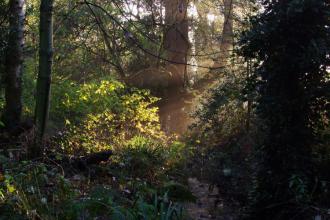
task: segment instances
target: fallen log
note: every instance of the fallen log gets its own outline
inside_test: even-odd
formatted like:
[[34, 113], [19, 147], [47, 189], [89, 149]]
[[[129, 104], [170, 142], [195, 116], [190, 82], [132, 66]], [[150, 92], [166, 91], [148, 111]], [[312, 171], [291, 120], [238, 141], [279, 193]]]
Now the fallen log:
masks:
[[79, 163], [83, 163], [85, 165], [91, 165], [98, 164], [102, 162], [106, 162], [113, 153], [111, 150], [106, 150], [108, 151], [104, 151], [93, 153], [83, 157], [77, 158], [75, 162], [79, 164]]
[[89, 155], [84, 156], [80, 157], [72, 157], [64, 155], [61, 155], [60, 158], [57, 156], [53, 154], [48, 156], [48, 158], [60, 165], [64, 167], [65, 169], [71, 167], [80, 171], [84, 171], [88, 169], [90, 165], [95, 165], [108, 161], [108, 160], [113, 153], [111, 150], [106, 150], [108, 151], [103, 151], [89, 154]]

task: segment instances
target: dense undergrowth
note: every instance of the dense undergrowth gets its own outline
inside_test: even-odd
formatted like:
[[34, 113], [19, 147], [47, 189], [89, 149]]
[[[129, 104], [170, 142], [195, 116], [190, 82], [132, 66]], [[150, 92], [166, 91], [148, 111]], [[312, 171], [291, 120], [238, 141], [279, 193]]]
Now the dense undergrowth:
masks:
[[214, 87], [210, 89], [201, 106], [195, 114], [197, 121], [192, 127], [192, 131], [187, 140], [187, 145], [195, 150], [189, 161], [190, 169], [194, 171], [194, 175], [200, 179], [209, 182], [210, 184], [218, 187], [223, 198], [229, 205], [235, 208], [236, 216], [244, 213], [244, 208], [247, 204], [252, 180], [251, 175], [254, 169], [253, 158], [253, 147], [262, 140], [262, 132], [257, 132], [257, 128], [262, 126], [262, 124], [255, 115], [253, 108], [249, 114], [247, 110], [248, 101], [254, 103], [252, 99], [248, 100], [251, 96], [251, 92], [248, 88], [248, 84], [244, 76], [246, 70], [243, 65], [237, 65], [235, 69], [226, 69], [221, 78]]
[[68, 167], [63, 167], [47, 157], [42, 161], [31, 162], [27, 161], [15, 162], [3, 157], [1, 159], [4, 173], [1, 177], [1, 189], [0, 193], [1, 205], [1, 214], [0, 219], [93, 219], [97, 217], [108, 219], [183, 219], [184, 214], [181, 202], [190, 201], [194, 199], [188, 190], [174, 179], [176, 162], [172, 154], [176, 154], [179, 148], [168, 149], [158, 145], [153, 146], [148, 140], [141, 138], [136, 138], [121, 150], [115, 153], [109, 161], [99, 165], [89, 166], [88, 170], [83, 171]]
[[[223, 200], [235, 209], [235, 214], [240, 219], [251, 217], [250, 206], [254, 201], [258, 183], [256, 179], [260, 161], [263, 156], [260, 147], [266, 137], [267, 127], [264, 122], [258, 115], [258, 102], [259, 94], [255, 88], [257, 79], [253, 76], [249, 79], [245, 79], [239, 74], [246, 74], [246, 70], [237, 65], [237, 69], [231, 70], [222, 78], [214, 88], [209, 91], [209, 95], [204, 99], [204, 103], [196, 113], [197, 120], [186, 142], [187, 147], [193, 148], [193, 153], [188, 162], [189, 168], [193, 171], [193, 175], [218, 187]], [[328, 209], [329, 205], [329, 191], [330, 181], [328, 169], [330, 160], [329, 148], [330, 128], [325, 119], [325, 129], [315, 131], [319, 136], [318, 143], [312, 146], [312, 156], [313, 170], [315, 177], [312, 191], [307, 188], [308, 182], [298, 175], [291, 175], [287, 187], [295, 195], [294, 200], [290, 202], [298, 207], [296, 215], [305, 218], [312, 216], [318, 216], [326, 219], [329, 215]], [[272, 193], [266, 196], [273, 197]]]
[[[184, 144], [164, 135], [160, 128], [156, 105], [157, 98], [151, 96], [148, 91], [129, 88], [115, 79], [105, 78], [81, 84], [65, 79], [54, 79], [50, 117], [51, 117], [49, 135], [46, 142], [45, 158], [32, 161], [26, 160], [23, 152], [27, 150], [33, 142], [33, 131], [27, 131], [17, 138], [18, 142], [8, 145], [16, 149], [14, 155], [10, 148], [4, 151], [6, 156], [1, 156], [0, 185], [0, 219], [162, 219], [183, 219], [185, 215], [182, 204], [188, 201], [193, 201], [194, 197], [184, 185], [185, 177], [182, 171], [186, 163], [189, 153]], [[110, 159], [96, 164], [75, 166], [73, 161], [80, 157], [103, 151], [112, 151]], [[26, 94], [25, 105], [25, 118], [30, 117], [33, 109], [33, 90], [27, 89], [31, 94]], [[24, 85], [32, 89], [34, 82], [26, 78]]]

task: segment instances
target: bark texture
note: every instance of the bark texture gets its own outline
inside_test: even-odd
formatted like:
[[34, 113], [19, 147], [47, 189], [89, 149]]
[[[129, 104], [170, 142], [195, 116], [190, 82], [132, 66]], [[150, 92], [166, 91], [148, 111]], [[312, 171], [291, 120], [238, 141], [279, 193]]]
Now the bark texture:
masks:
[[5, 73], [5, 107], [4, 111], [3, 120], [6, 126], [9, 131], [13, 130], [18, 127], [21, 121], [22, 105], [22, 76], [24, 37], [24, 30], [25, 12], [24, 8], [25, 0], [10, 0], [9, 5], [9, 34], [7, 50], [6, 54]]
[[215, 68], [221, 67], [225, 66], [228, 62], [233, 48], [233, 0], [224, 0], [224, 22], [220, 46], [220, 51], [221, 53], [219, 59], [214, 65]]
[[188, 28], [187, 10], [188, 4], [188, 0], [165, 0], [165, 20], [166, 28], [164, 36], [164, 48], [168, 60], [172, 61], [171, 63], [177, 66], [180, 75], [185, 76], [187, 71], [186, 68], [187, 58], [187, 54], [189, 49]]
[[50, 92], [51, 78], [53, 55], [53, 25], [52, 18], [53, 4], [53, 0], [41, 0], [40, 11], [40, 20], [39, 29], [40, 35], [39, 58], [39, 72], [37, 82], [37, 95], [35, 117], [35, 122], [37, 131], [36, 136], [36, 144], [31, 153], [35, 157], [40, 155], [42, 151], [41, 147], [41, 143], [44, 136], [48, 117], [49, 108]]

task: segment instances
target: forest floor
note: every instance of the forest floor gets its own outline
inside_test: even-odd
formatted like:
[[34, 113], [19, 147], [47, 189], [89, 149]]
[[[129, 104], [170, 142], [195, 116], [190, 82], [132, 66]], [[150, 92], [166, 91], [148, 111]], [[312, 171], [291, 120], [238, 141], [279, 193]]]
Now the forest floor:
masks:
[[[158, 104], [162, 129], [168, 134], [174, 134], [179, 137], [185, 134], [189, 130], [189, 126], [194, 122], [192, 115], [196, 110], [198, 105], [200, 105], [201, 100], [207, 90], [207, 85], [215, 83], [215, 78], [209, 78], [194, 86], [194, 90], [183, 90], [177, 93], [170, 93], [163, 97]], [[190, 220], [206, 220], [210, 219], [219, 220], [236, 220], [238, 218], [229, 202], [222, 198], [220, 191], [216, 186], [212, 187], [210, 184], [191, 177], [188, 180], [188, 186], [193, 195], [196, 197], [196, 202], [184, 205]]]
[[234, 210], [229, 206], [227, 205], [225, 200], [221, 196], [217, 187], [213, 187], [209, 184], [204, 182], [200, 182], [197, 178], [189, 178], [188, 181], [189, 187], [191, 191], [196, 198], [196, 203], [190, 203], [186, 205], [186, 209], [190, 218], [193, 220], [236, 220], [238, 216], [235, 216]]

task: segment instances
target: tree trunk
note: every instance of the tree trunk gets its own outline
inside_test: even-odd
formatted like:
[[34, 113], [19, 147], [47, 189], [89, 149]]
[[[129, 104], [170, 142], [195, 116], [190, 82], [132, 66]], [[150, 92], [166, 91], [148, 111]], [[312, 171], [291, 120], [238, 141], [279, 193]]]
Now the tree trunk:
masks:
[[215, 68], [219, 68], [224, 66], [227, 65], [229, 59], [233, 48], [233, 0], [224, 0], [224, 22], [220, 46], [220, 55], [219, 59], [214, 65]]
[[[248, 91], [247, 96], [247, 107], [246, 124], [246, 130], [248, 134], [250, 131], [251, 116], [252, 108], [252, 104], [251, 91]], [[247, 69], [246, 80], [248, 83], [252, 74], [252, 63], [251, 59], [247, 59]]]
[[49, 107], [50, 93], [51, 77], [51, 73], [53, 54], [53, 24], [52, 20], [53, 0], [41, 0], [40, 11], [40, 20], [39, 29], [40, 35], [39, 58], [39, 72], [37, 82], [37, 94], [35, 115], [36, 133], [36, 143], [34, 147], [31, 152], [32, 157], [37, 157], [41, 155], [42, 149], [42, 142], [45, 132], [48, 117]]
[[164, 49], [166, 53], [168, 60], [172, 61], [173, 64], [176, 65], [182, 76], [186, 77], [187, 71], [186, 65], [187, 61], [187, 55], [189, 47], [188, 30], [187, 8], [188, 4], [187, 0], [165, 0], [165, 21], [166, 27], [164, 39]]
[[22, 105], [22, 65], [23, 61], [24, 33], [25, 10], [24, 8], [25, 0], [10, 0], [9, 5], [9, 30], [8, 43], [5, 66], [5, 106], [3, 118], [4, 123], [9, 131], [13, 130], [18, 127], [21, 121]]

